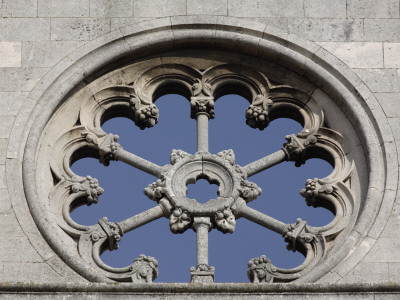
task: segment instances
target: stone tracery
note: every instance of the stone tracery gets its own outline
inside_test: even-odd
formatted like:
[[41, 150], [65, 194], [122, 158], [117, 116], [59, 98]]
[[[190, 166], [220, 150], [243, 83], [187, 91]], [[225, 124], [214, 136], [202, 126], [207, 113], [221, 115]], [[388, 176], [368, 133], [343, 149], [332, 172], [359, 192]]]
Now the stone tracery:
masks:
[[[56, 155], [51, 162], [51, 169], [58, 181], [51, 198], [51, 203], [60, 227], [72, 237], [78, 239], [78, 251], [81, 257], [106, 278], [119, 281], [151, 282], [157, 274], [157, 263], [153, 258], [142, 256], [127, 268], [113, 268], [106, 265], [100, 260], [100, 254], [105, 248], [112, 250], [117, 249], [117, 243], [125, 233], [161, 217], [169, 217], [172, 233], [181, 233], [190, 228], [197, 232], [198, 266], [191, 270], [192, 282], [214, 282], [214, 268], [208, 265], [208, 250], [207, 233], [214, 227], [225, 233], [234, 233], [236, 219], [242, 217], [281, 234], [288, 244], [288, 249], [302, 252], [307, 258], [301, 266], [289, 270], [277, 268], [266, 258], [250, 260], [248, 273], [251, 282], [286, 282], [295, 280], [310, 270], [323, 259], [329, 249], [328, 240], [333, 240], [349, 223], [355, 207], [349, 185], [352, 167], [341, 146], [341, 137], [339, 133], [324, 127], [324, 114], [316, 100], [303, 96], [302, 92], [292, 87], [272, 84], [265, 75], [252, 69], [240, 66], [219, 64], [202, 72], [194, 67], [178, 64], [150, 67], [136, 78], [133, 85], [118, 86], [101, 89], [94, 94], [95, 102], [91, 97], [81, 105], [79, 113], [79, 124], [70, 129], [59, 137], [53, 147], [55, 153], [63, 153], [62, 160]], [[131, 118], [140, 129], [156, 126], [159, 112], [154, 102], [154, 96], [165, 84], [178, 85], [182, 94], [190, 93], [191, 117], [197, 120], [197, 153], [191, 154], [175, 149], [171, 154], [171, 165], [159, 166], [123, 149], [118, 142], [118, 136], [104, 133], [100, 126], [105, 117], [122, 115]], [[85, 150], [94, 153], [105, 166], [113, 160], [119, 160], [159, 178], [145, 189], [145, 194], [159, 205], [115, 224], [105, 219], [100, 220], [98, 225], [84, 226], [75, 223], [68, 214], [73, 202], [84, 197], [88, 205], [96, 202], [102, 190], [94, 179], [87, 177], [89, 188], [84, 178], [75, 175], [69, 168], [73, 155], [85, 156]], [[214, 98], [231, 84], [238, 86], [248, 94], [251, 102], [246, 112], [247, 124], [252, 128], [264, 129], [272, 119], [287, 115], [287, 110], [294, 112], [296, 118], [302, 120], [303, 130], [296, 135], [288, 135], [282, 149], [244, 166], [236, 165], [233, 150], [225, 150], [215, 155], [208, 152], [208, 120], [214, 118]], [[317, 152], [323, 154], [323, 158], [331, 162], [335, 169], [327, 178], [307, 181], [306, 188], [300, 192], [310, 206], [323, 206], [322, 202], [327, 201], [334, 207], [335, 219], [325, 227], [311, 227], [299, 218], [295, 224], [286, 224], [249, 207], [245, 203], [256, 199], [261, 193], [261, 189], [247, 178], [284, 161], [294, 161], [296, 166], [303, 164]], [[219, 185], [218, 197], [203, 204], [186, 197], [186, 183], [193, 182], [198, 178], [204, 178]], [[139, 272], [143, 268], [148, 271]]]

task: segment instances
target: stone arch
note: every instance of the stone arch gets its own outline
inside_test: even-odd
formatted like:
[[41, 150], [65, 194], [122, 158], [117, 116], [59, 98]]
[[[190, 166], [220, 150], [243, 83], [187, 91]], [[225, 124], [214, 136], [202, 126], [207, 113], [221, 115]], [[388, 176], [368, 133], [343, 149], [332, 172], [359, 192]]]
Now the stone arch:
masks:
[[[379, 116], [383, 114], [374, 96], [357, 76], [337, 59], [316, 45], [297, 37], [274, 34], [271, 29], [256, 23], [248, 23], [237, 27], [237, 20], [228, 18], [216, 23], [207, 19], [193, 20], [189, 18], [168, 18], [142, 23], [112, 32], [88, 44], [74, 52], [54, 67], [42, 80], [29, 95], [34, 108], [28, 124], [24, 129], [24, 134], [27, 138], [26, 142], [18, 140], [20, 128], [14, 127], [10, 140], [9, 152], [21, 151], [14, 161], [8, 162], [8, 176], [23, 184], [30, 210], [39, 229], [56, 251], [60, 242], [54, 234], [54, 224], [41, 216], [47, 214], [38, 203], [36, 185], [32, 176], [36, 169], [36, 158], [40, 135], [54, 111], [74, 92], [108, 71], [114, 61], [122, 62], [133, 58], [137, 59], [157, 52], [161, 47], [166, 50], [189, 49], [193, 46], [219, 50], [234, 50], [238, 53], [252, 55], [255, 62], [259, 59], [271, 60], [315, 83], [319, 88], [316, 92], [323, 98], [328, 94], [337, 101], [359, 136], [362, 148], [366, 154], [366, 170], [370, 171], [362, 209], [354, 220], [354, 226], [341, 246], [335, 247], [329, 257], [321, 264], [298, 280], [304, 282], [313, 282], [335, 270], [352, 251], [346, 262], [356, 266], [365, 252], [355, 250], [366, 244], [371, 247], [383, 228], [388, 212], [394, 200], [395, 183], [397, 178], [397, 169], [388, 167], [389, 155], [393, 139], [385, 119]], [[100, 281], [105, 280], [89, 271], [77, 261], [72, 267], [90, 281]], [[75, 258], [67, 252], [58, 253], [65, 261], [74, 262]], [[47, 255], [41, 250], [40, 242], [32, 242], [42, 255]], [[16, 195], [10, 195], [15, 204], [20, 201]], [[18, 173], [22, 169], [23, 179]], [[23, 209], [16, 214], [23, 213]]]

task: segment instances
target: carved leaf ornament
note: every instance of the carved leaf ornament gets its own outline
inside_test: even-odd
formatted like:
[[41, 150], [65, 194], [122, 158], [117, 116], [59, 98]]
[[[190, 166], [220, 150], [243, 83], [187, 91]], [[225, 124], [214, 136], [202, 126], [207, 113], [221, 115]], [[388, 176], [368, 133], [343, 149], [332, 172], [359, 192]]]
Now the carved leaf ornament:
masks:
[[[205, 238], [210, 230], [217, 229], [224, 233], [234, 233], [237, 219], [243, 217], [281, 235], [288, 244], [287, 248], [292, 251], [299, 251], [305, 255], [304, 264], [292, 269], [277, 268], [265, 255], [249, 260], [247, 272], [249, 280], [254, 283], [290, 282], [296, 280], [323, 261], [336, 238], [349, 223], [355, 207], [350, 188], [353, 164], [347, 159], [341, 144], [342, 140], [340, 133], [325, 127], [324, 113], [317, 99], [311, 98], [297, 88], [270, 81], [266, 75], [250, 67], [221, 64], [216, 63], [204, 71], [192, 65], [171, 63], [162, 65], [155, 64], [140, 68], [129, 81], [120, 80], [106, 86], [93, 85], [94, 94], [81, 99], [77, 122], [59, 134], [52, 148], [52, 153], [62, 153], [51, 158], [51, 171], [56, 180], [50, 198], [50, 205], [60, 228], [73, 239], [81, 259], [87, 266], [111, 281], [127, 281], [141, 283], [150, 283], [158, 276], [158, 261], [153, 257], [141, 255], [125, 268], [113, 268], [101, 261], [100, 254], [105, 250], [116, 250], [121, 239], [132, 230], [161, 217], [169, 218], [170, 231], [175, 234], [191, 229], [196, 231], [198, 243], [202, 247], [208, 247]], [[192, 154], [179, 150], [172, 149], [169, 166], [160, 166], [125, 150], [119, 143], [117, 135], [107, 134], [101, 129], [101, 122], [107, 114], [114, 116], [127, 116], [141, 129], [153, 127], [158, 123], [159, 111], [154, 102], [154, 95], [166, 84], [177, 86], [190, 102], [191, 117], [198, 122], [198, 152]], [[245, 113], [247, 125], [262, 131], [271, 121], [282, 116], [287, 118], [287, 111], [293, 112], [294, 118], [302, 120], [303, 128], [301, 132], [282, 137], [283, 146], [275, 152], [245, 166], [235, 164], [234, 150], [228, 149], [215, 154], [208, 153], [208, 120], [215, 117], [214, 106], [216, 94], [229, 84], [233, 84], [245, 92], [250, 103]], [[144, 195], [156, 203], [153, 208], [122, 221], [112, 222], [104, 217], [96, 225], [88, 226], [78, 224], [70, 218], [71, 207], [84, 204], [96, 205], [104, 191], [94, 177], [81, 177], [71, 172], [70, 165], [74, 156], [84, 157], [89, 154], [97, 156], [100, 162], [106, 166], [116, 159], [155, 176], [155, 181], [144, 188]], [[246, 206], [247, 202], [256, 200], [262, 193], [261, 189], [251, 181], [251, 176], [268, 169], [284, 161], [293, 161], [298, 168], [316, 153], [324, 153], [318, 157], [328, 160], [334, 167], [332, 174], [322, 179], [308, 179], [300, 193], [308, 204], [316, 207], [329, 205], [335, 215], [334, 220], [324, 227], [312, 227], [300, 218], [289, 225]], [[218, 198], [202, 203], [186, 197], [185, 190], [187, 182], [194, 182], [199, 177], [219, 185]], [[208, 265], [207, 249], [199, 249], [197, 266], [191, 268], [191, 282], [214, 282], [214, 268]]]

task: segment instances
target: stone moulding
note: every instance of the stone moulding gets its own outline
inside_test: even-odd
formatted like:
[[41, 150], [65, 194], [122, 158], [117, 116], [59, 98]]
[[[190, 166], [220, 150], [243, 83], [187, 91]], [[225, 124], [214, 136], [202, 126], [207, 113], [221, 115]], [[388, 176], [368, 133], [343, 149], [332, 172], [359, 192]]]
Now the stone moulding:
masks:
[[[365, 193], [355, 196], [362, 197], [362, 209], [348, 221], [353, 225], [340, 246], [336, 245], [324, 260], [299, 278], [296, 282], [315, 282], [328, 273], [342, 273], [341, 266], [349, 252], [353, 252], [349, 259], [355, 266], [362, 258], [356, 250], [360, 242], [366, 237], [376, 238], [383, 228], [384, 208], [392, 205], [395, 197], [387, 190], [396, 190], [395, 180], [390, 181], [386, 178], [397, 178], [397, 171], [387, 167], [387, 156], [390, 151], [388, 143], [394, 139], [386, 129], [385, 120], [376, 117], [379, 107], [374, 97], [356, 75], [338, 60], [316, 45], [297, 37], [278, 34], [258, 23], [250, 23], [240, 26], [234, 25], [238, 20], [226, 18], [215, 23], [214, 19], [195, 20], [189, 18], [166, 18], [142, 23], [138, 26], [129, 26], [101, 37], [78, 50], [62, 61], [49, 72], [30, 94], [30, 98], [37, 102], [25, 131], [27, 141], [20, 144], [22, 151], [23, 184], [27, 201], [37, 226], [52, 248], [71, 268], [90, 281], [108, 281], [104, 275], [92, 271], [68, 249], [60, 251], [66, 245], [58, 235], [59, 230], [57, 222], [53, 222], [51, 217], [43, 218], [48, 212], [43, 207], [35, 180], [36, 165], [41, 135], [52, 115], [67, 97], [100, 75], [109, 71], [113, 61], [126, 57], [137, 60], [145, 55], [157, 54], [160, 47], [166, 51], [203, 47], [209, 50], [231, 50], [256, 57], [261, 60], [271, 61], [305, 77], [319, 88], [315, 93], [326, 93], [335, 99], [351, 123], [365, 152], [366, 168], [371, 170], [364, 188]], [[134, 91], [129, 91], [130, 99], [126, 104], [133, 110], [135, 124], [145, 127], [157, 123], [158, 112], [147, 99], [152, 90], [138, 94]], [[261, 129], [275, 117], [266, 91], [253, 88], [257, 93], [249, 109], [259, 111], [263, 118], [248, 118], [248, 125]], [[303, 193], [312, 206], [316, 200], [313, 194], [322, 193], [327, 200], [333, 192], [342, 197], [347, 193], [328, 178], [327, 182], [316, 180], [314, 185], [309, 181]], [[205, 78], [191, 85], [192, 90], [204, 97], [211, 95]], [[196, 108], [195, 115], [204, 108], [209, 118], [213, 117], [212, 107], [201, 99], [192, 99]], [[318, 125], [318, 114], [314, 114], [305, 120]], [[277, 99], [277, 106], [291, 107], [290, 103], [281, 103]], [[92, 136], [80, 136], [86, 140], [94, 140]], [[290, 144], [299, 136], [286, 139]], [[292, 159], [301, 164], [305, 158]], [[84, 188], [78, 187], [77, 192], [85, 193]], [[285, 87], [281, 87], [280, 93], [285, 92]], [[105, 163], [111, 158], [104, 157]], [[303, 114], [307, 115], [307, 110], [303, 110]], [[17, 138], [12, 134], [11, 140]]]

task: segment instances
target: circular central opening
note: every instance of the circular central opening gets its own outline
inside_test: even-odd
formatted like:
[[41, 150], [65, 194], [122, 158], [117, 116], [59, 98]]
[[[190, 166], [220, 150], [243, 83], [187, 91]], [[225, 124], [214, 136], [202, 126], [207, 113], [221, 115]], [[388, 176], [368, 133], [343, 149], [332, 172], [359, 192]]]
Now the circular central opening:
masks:
[[197, 202], [202, 203], [207, 203], [210, 199], [214, 199], [218, 197], [219, 195], [218, 190], [219, 186], [218, 185], [214, 183], [210, 183], [207, 179], [201, 178], [202, 179], [198, 179], [195, 183], [189, 183], [187, 186], [187, 195], [185, 195], [189, 198], [195, 199]]

